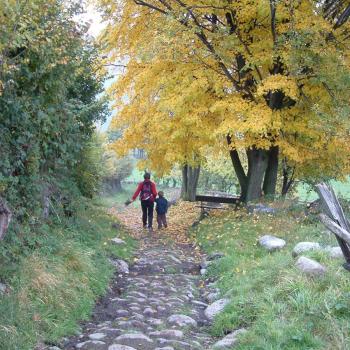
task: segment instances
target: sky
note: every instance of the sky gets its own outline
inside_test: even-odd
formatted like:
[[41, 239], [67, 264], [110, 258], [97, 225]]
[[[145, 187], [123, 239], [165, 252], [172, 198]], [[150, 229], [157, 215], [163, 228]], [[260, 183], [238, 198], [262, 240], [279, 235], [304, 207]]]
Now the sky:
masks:
[[83, 15], [84, 20], [89, 21], [91, 24], [89, 31], [89, 34], [95, 37], [97, 37], [104, 27], [104, 24], [102, 23], [102, 19], [99, 13], [94, 8], [92, 5], [88, 5], [86, 9], [86, 14]]
[[[86, 9], [86, 13], [81, 16], [84, 21], [90, 22], [90, 27], [88, 33], [92, 36], [96, 38], [98, 37], [98, 36], [104, 28], [104, 26], [101, 15], [96, 10], [92, 5], [87, 5]], [[107, 130], [112, 118], [110, 116], [105, 123], [96, 125], [97, 130], [104, 132]], [[106, 87], [111, 84], [110, 80], [106, 82]]]

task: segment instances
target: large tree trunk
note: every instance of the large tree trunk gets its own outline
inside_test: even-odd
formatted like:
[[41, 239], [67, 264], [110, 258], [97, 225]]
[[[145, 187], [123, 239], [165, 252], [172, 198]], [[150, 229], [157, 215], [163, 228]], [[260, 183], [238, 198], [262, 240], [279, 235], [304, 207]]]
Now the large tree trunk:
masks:
[[274, 146], [272, 147], [271, 147], [268, 153], [268, 161], [267, 168], [265, 174], [264, 182], [263, 187], [264, 195], [272, 199], [274, 198], [276, 192], [277, 178], [278, 174], [279, 154], [279, 150], [278, 146]]
[[264, 177], [268, 162], [268, 156], [267, 151], [260, 149], [252, 148], [247, 151], [248, 163], [247, 186], [247, 190], [245, 195], [243, 199], [246, 203], [257, 199], [261, 197], [262, 193], [262, 185]]
[[186, 165], [182, 167], [182, 182], [181, 197], [183, 200], [190, 201], [195, 201], [195, 199], [197, 188], [200, 171], [200, 167], [193, 168], [193, 167]]
[[11, 220], [12, 214], [10, 210], [3, 199], [0, 196], [0, 239], [1, 241], [4, 237], [6, 233]]

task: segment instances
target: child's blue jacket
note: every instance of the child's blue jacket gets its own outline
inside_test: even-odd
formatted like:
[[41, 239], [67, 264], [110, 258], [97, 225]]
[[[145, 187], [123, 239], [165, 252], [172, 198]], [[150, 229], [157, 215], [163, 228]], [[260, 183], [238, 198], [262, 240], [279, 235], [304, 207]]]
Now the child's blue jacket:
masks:
[[161, 215], [166, 214], [167, 212], [168, 206], [168, 202], [164, 197], [162, 198], [157, 198], [155, 201], [157, 205], [156, 206], [156, 212]]

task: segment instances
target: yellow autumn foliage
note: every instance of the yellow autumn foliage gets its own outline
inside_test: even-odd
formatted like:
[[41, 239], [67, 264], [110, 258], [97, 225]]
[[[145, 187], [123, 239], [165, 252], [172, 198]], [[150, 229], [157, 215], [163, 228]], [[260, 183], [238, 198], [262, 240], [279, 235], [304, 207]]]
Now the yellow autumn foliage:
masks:
[[[168, 173], [175, 164], [195, 164], [204, 161], [208, 147], [245, 150], [253, 148], [269, 151], [273, 147], [279, 147], [279, 155], [296, 167], [299, 176], [329, 177], [341, 177], [349, 173], [349, 135], [348, 110], [350, 74], [349, 68], [348, 23], [338, 27], [322, 15], [322, 6], [311, 0], [291, 1], [244, 0], [238, 1], [220, 0], [148, 0], [142, 1], [120, 0], [99, 0], [98, 4], [109, 24], [101, 37], [111, 63], [126, 62], [126, 68], [123, 74], [111, 87], [118, 113], [111, 125], [125, 132], [114, 148], [125, 155], [132, 148], [143, 148], [147, 152], [149, 165], [160, 174]], [[229, 147], [225, 144], [228, 134], [231, 140]]]

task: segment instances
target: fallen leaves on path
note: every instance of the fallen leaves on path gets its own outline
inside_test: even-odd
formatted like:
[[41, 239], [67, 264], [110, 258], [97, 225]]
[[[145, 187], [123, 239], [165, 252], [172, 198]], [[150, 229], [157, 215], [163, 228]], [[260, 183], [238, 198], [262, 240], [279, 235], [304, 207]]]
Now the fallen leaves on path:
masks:
[[[187, 233], [192, 224], [199, 218], [200, 210], [196, 203], [180, 201], [175, 205], [171, 206], [167, 214], [168, 228], [159, 230], [155, 228], [154, 233], [155, 236], [159, 235], [163, 238], [169, 237], [178, 243], [187, 244], [191, 243]], [[116, 216], [134, 238], [140, 238], [148, 232], [142, 228], [142, 223], [141, 218], [142, 214], [141, 209], [133, 206], [127, 206], [127, 207], [119, 205], [114, 207], [109, 210], [111, 214]], [[156, 211], [154, 214], [154, 227], [157, 227], [156, 222]]]

